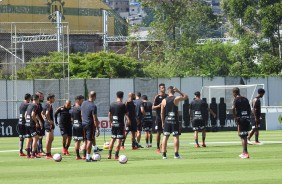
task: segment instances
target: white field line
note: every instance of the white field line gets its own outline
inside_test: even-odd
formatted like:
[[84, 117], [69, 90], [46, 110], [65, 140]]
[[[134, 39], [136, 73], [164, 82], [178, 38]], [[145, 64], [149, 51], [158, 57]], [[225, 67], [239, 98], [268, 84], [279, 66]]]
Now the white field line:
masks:
[[[207, 145], [211, 145], [224, 144], [241, 144], [241, 142], [239, 141], [228, 141], [224, 142], [206, 142]], [[261, 141], [261, 144], [258, 145], [269, 144], [282, 144], [282, 141]], [[19, 152], [19, 150], [0, 150], [0, 153], [15, 152]], [[193, 145], [196, 143], [186, 142], [180, 142], [180, 144], [188, 144]], [[54, 150], [63, 149], [60, 147], [56, 147], [58, 148], [52, 148], [52, 150]], [[130, 146], [132, 144], [125, 144], [126, 146]], [[98, 147], [103, 147], [103, 145], [98, 145]], [[174, 143], [169, 143], [167, 144], [171, 145]], [[72, 149], [75, 147], [68, 147]]]

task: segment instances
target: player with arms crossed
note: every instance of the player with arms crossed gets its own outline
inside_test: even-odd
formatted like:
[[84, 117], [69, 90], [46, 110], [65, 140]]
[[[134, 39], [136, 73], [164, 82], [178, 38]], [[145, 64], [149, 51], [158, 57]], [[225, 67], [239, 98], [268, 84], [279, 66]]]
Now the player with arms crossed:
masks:
[[153, 123], [152, 108], [152, 103], [148, 101], [148, 99], [147, 95], [143, 95], [142, 98], [142, 102], [143, 102], [141, 106], [141, 111], [143, 115], [142, 122], [143, 131], [145, 131], [146, 148], [151, 147], [152, 147], [152, 127]]
[[156, 111], [155, 129], [157, 131], [156, 136], [157, 149], [157, 153], [160, 153], [160, 145], [161, 135], [163, 132], [162, 122], [161, 117], [161, 106], [162, 100], [166, 98], [167, 96], [167, 94], [165, 94], [165, 84], [161, 83], [160, 85], [159, 83], [159, 94], [155, 96], [152, 109]]
[[39, 119], [40, 127], [38, 131], [38, 146], [37, 150], [40, 156], [47, 156], [44, 154], [43, 147], [43, 142], [42, 144], [43, 138], [45, 135], [44, 120], [42, 116], [41, 117], [42, 110], [43, 112], [43, 108], [42, 104], [44, 100], [44, 96], [43, 92], [39, 91], [38, 90], [35, 94], [39, 96], [39, 102], [38, 106], [39, 114]]
[[24, 139], [26, 135], [26, 130], [25, 123], [26, 125], [25, 115], [27, 108], [31, 99], [31, 95], [28, 93], [24, 95], [24, 100], [21, 104], [19, 108], [20, 115], [19, 116], [18, 127], [18, 131], [20, 140], [19, 144], [20, 150], [19, 156], [25, 156], [27, 155], [23, 153], [23, 151]]
[[48, 94], [47, 97], [47, 101], [44, 105], [43, 103], [43, 109], [41, 113], [42, 118], [43, 116], [44, 122], [44, 126], [46, 133], [46, 159], [51, 159], [53, 158], [51, 154], [52, 143], [54, 139], [54, 129], [55, 129], [53, 112], [53, 108], [52, 104], [54, 103], [55, 99], [55, 95], [53, 94]]
[[97, 107], [94, 103], [94, 102], [96, 99], [96, 92], [94, 91], [90, 91], [88, 96], [88, 100], [84, 101], [81, 106], [82, 125], [83, 127], [85, 143], [86, 151], [86, 162], [91, 162], [93, 161], [91, 157], [90, 156], [93, 142], [95, 138], [94, 128], [96, 127], [96, 136], [98, 137], [100, 133], [99, 124], [97, 114]]
[[[176, 88], [172, 86], [168, 86], [168, 96], [164, 99], [163, 100], [161, 104], [161, 115], [162, 125], [164, 130], [163, 135], [164, 135], [163, 139], [162, 144], [163, 159], [167, 159], [167, 154], [166, 156], [167, 150], [167, 142], [170, 135], [172, 133], [174, 137], [174, 149], [175, 153], [174, 158], [177, 159], [181, 158], [179, 154], [179, 141], [180, 127], [178, 117], [178, 106], [179, 102], [188, 99], [188, 96], [180, 91]], [[175, 96], [174, 94], [179, 92], [180, 96]]]
[[236, 87], [234, 88], [233, 89], [233, 94], [234, 98], [232, 110], [233, 110], [233, 116], [236, 122], [238, 130], [238, 135], [240, 136], [242, 144], [243, 150], [242, 154], [239, 155], [239, 157], [244, 158], [242, 159], [249, 158], [249, 156], [247, 148], [247, 139], [250, 123], [251, 108], [249, 103], [248, 99], [240, 95], [240, 89]]
[[191, 118], [192, 125], [194, 132], [194, 136], [196, 147], [197, 148], [199, 148], [200, 147], [198, 141], [198, 132], [201, 131], [202, 133], [202, 147], [206, 147], [205, 141], [206, 137], [206, 129], [205, 131], [206, 125], [206, 121], [204, 118], [204, 114], [205, 114], [209, 111], [215, 118], [216, 116], [216, 115], [212, 110], [208, 108], [206, 103], [205, 101], [201, 99], [201, 95], [199, 91], [198, 91], [194, 93], [195, 97], [190, 106], [190, 120]]
[[252, 129], [249, 133], [249, 137], [247, 138], [248, 144], [252, 145], [253, 144], [250, 140], [254, 133], [255, 135], [255, 144], [260, 144], [259, 139], [258, 141], [259, 134], [260, 122], [262, 118], [261, 117], [261, 103], [260, 98], [262, 98], [264, 96], [265, 92], [265, 90], [261, 88], [259, 89], [258, 90], [258, 95], [253, 99], [252, 104], [252, 114], [254, 117], [254, 121], [252, 121]]
[[109, 148], [108, 159], [111, 159], [112, 154], [112, 150], [116, 139], [118, 140], [117, 142], [115, 156], [116, 161], [119, 157], [119, 152], [122, 140], [124, 137], [125, 130], [124, 117], [126, 117], [127, 126], [130, 126], [131, 122], [130, 121], [126, 107], [124, 103], [122, 102], [124, 94], [122, 91], [118, 91], [116, 94], [117, 100], [116, 98], [116, 102], [112, 102], [110, 105], [110, 107], [108, 115], [109, 121], [111, 125], [112, 129], [112, 133], [111, 140]]
[[73, 108], [71, 109], [70, 114], [71, 112], [71, 117], [73, 125], [73, 130], [72, 128], [73, 134], [73, 139], [75, 142], [75, 148], [76, 156], [76, 160], [78, 160], [83, 159], [80, 157], [79, 150], [81, 141], [83, 141], [83, 129], [82, 125], [81, 108], [81, 104], [83, 103], [84, 97], [81, 95], [80, 95], [75, 98], [75, 104]]
[[65, 106], [61, 106], [56, 110], [55, 115], [55, 121], [56, 125], [58, 125], [57, 118], [58, 114], [60, 115], [59, 120], [59, 124], [60, 130], [62, 137], [62, 145], [63, 143], [62, 153], [65, 155], [69, 155], [68, 149], [71, 143], [72, 135], [72, 127], [70, 110], [71, 108], [71, 101], [67, 99], [64, 105]]
[[[38, 138], [37, 129], [41, 128], [40, 127], [39, 122], [38, 112], [39, 96], [37, 95], [33, 95], [32, 100], [33, 98], [33, 102], [32, 103], [28, 105], [25, 115], [27, 132], [27, 136], [28, 140], [26, 144], [27, 156], [27, 158], [41, 158], [36, 155], [37, 149], [37, 144]], [[30, 144], [32, 140], [32, 154], [30, 154]]]

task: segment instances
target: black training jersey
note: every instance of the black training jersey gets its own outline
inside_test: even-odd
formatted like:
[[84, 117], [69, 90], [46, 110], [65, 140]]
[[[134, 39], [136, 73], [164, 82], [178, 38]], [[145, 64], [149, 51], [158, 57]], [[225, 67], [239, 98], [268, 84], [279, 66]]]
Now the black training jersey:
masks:
[[240, 96], [238, 97], [236, 97], [233, 102], [233, 108], [235, 108], [236, 109], [237, 117], [244, 118], [250, 118], [251, 112], [251, 110], [249, 102], [247, 98]]
[[136, 114], [135, 107], [136, 107], [133, 101], [129, 101], [131, 102], [126, 102], [126, 108], [129, 115], [130, 120], [133, 121], [136, 119]]
[[50, 115], [50, 119], [53, 121], [54, 121], [53, 110], [53, 106], [52, 105], [48, 103], [44, 103], [42, 107], [43, 107], [42, 111], [44, 116], [44, 120], [46, 117], [45, 118], [46, 114], [47, 109], [48, 110]]
[[254, 110], [254, 114], [255, 112], [254, 116], [258, 118], [262, 117], [261, 116], [261, 103], [260, 98], [256, 97], [252, 103], [252, 107]]
[[141, 108], [142, 100], [141, 99], [138, 99], [134, 100], [135, 107], [136, 117], [142, 117]]
[[31, 116], [33, 111], [37, 116], [38, 114], [38, 105], [33, 103], [32, 103], [28, 105], [26, 112], [26, 122], [27, 124], [31, 124], [35, 123], [32, 118]]
[[150, 102], [143, 102], [141, 107], [143, 107], [145, 112], [145, 115], [143, 115], [143, 121], [147, 121], [145, 122], [149, 121], [148, 122], [153, 120], [152, 111], [152, 103]]
[[[167, 96], [167, 94], [163, 95], [165, 96], [157, 95], [156, 95], [154, 100], [153, 105], [156, 106], [160, 104], [161, 104], [162, 100], [166, 98]], [[156, 116], [160, 118], [161, 116], [160, 117], [161, 112], [161, 108], [157, 108], [156, 111]]]
[[168, 123], [168, 121], [173, 122], [177, 122], [178, 120], [178, 105], [177, 107], [174, 103], [175, 96], [168, 96], [164, 99], [166, 100], [165, 113], [165, 119]]
[[81, 111], [81, 107], [79, 106], [75, 106], [71, 109], [70, 113], [71, 111], [71, 116], [74, 124], [81, 124], [82, 122]]
[[70, 108], [66, 108], [63, 106], [62, 106], [58, 108], [55, 113], [55, 120], [57, 120], [58, 113], [60, 115], [59, 122], [62, 125], [69, 125], [71, 123], [71, 119]]
[[97, 114], [97, 106], [93, 103], [95, 102], [87, 101], [89, 100], [85, 101], [84, 101], [81, 106], [82, 118], [82, 124], [89, 125], [93, 124], [94, 122], [93, 115]]
[[41, 117], [41, 113], [43, 110], [43, 106], [40, 102], [38, 105], [38, 112], [39, 118], [41, 122], [44, 122], [44, 120], [42, 116]]
[[193, 119], [203, 119], [206, 111], [208, 110], [206, 109], [207, 107], [205, 102], [201, 99], [197, 99], [196, 101], [196, 99], [192, 101], [190, 105], [190, 109], [193, 117]]
[[25, 119], [25, 113], [29, 105], [29, 103], [23, 102], [22, 102], [19, 108], [20, 115], [19, 116], [19, 122], [17, 123], [21, 124], [25, 124], [26, 120]]
[[125, 104], [121, 102], [112, 102], [110, 105], [109, 113], [110, 112], [112, 116], [112, 127], [123, 127], [124, 125], [124, 116], [127, 112], [127, 110]]

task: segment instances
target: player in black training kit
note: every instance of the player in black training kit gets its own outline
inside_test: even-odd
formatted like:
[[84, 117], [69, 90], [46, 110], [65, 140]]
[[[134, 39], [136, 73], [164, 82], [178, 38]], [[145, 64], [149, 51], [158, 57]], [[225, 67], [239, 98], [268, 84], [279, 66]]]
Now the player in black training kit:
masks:
[[71, 101], [69, 100], [67, 100], [64, 105], [65, 106], [61, 106], [56, 110], [55, 115], [55, 121], [56, 125], [58, 125], [57, 118], [58, 114], [60, 115], [59, 122], [60, 131], [63, 139], [62, 140], [63, 147], [62, 149], [62, 153], [65, 155], [69, 155], [68, 149], [71, 143], [72, 135], [72, 127], [70, 110], [71, 108]]
[[[188, 100], [188, 96], [180, 91], [176, 88], [172, 86], [168, 86], [168, 96], [164, 99], [163, 100], [161, 104], [161, 117], [163, 129], [164, 129], [163, 134], [162, 149], [163, 155], [163, 159], [167, 159], [167, 154], [166, 156], [167, 150], [167, 142], [170, 135], [172, 133], [174, 137], [174, 151], [175, 153], [174, 158], [177, 159], [181, 158], [179, 154], [179, 141], [180, 127], [178, 117], [178, 105], [180, 101]], [[175, 92], [180, 94], [180, 96], [174, 96]]]
[[53, 108], [52, 104], [54, 103], [55, 99], [55, 95], [53, 94], [48, 94], [47, 97], [47, 102], [43, 104], [43, 109], [41, 115], [43, 117], [44, 121], [44, 126], [46, 133], [46, 159], [51, 159], [53, 158], [51, 154], [52, 143], [54, 139], [54, 129], [55, 129], [53, 113]]
[[43, 136], [45, 136], [44, 120], [42, 116], [41, 117], [42, 110], [43, 112], [43, 108], [42, 104], [44, 100], [44, 96], [43, 92], [39, 91], [38, 90], [35, 94], [39, 96], [39, 105], [38, 103], [39, 116], [40, 122], [39, 120], [40, 126], [40, 127], [38, 131], [38, 146], [37, 150], [39, 155], [42, 156], [47, 156], [44, 154], [42, 141], [43, 140]]
[[199, 148], [200, 147], [198, 141], [198, 133], [199, 131], [202, 132], [202, 147], [206, 147], [205, 141], [206, 137], [206, 124], [207, 120], [206, 120], [204, 115], [208, 113], [208, 110], [215, 118], [216, 116], [216, 115], [212, 110], [208, 108], [208, 104], [203, 100], [201, 98], [200, 92], [198, 91], [194, 93], [195, 97], [193, 101], [191, 102], [190, 107], [190, 118], [194, 132], [194, 136], [196, 147], [197, 148]]
[[[35, 95], [32, 96], [33, 101], [32, 103], [28, 105], [25, 115], [26, 125], [27, 132], [26, 136], [28, 139], [27, 144], [26, 142], [27, 158], [41, 158], [36, 155], [37, 148], [37, 144], [38, 138], [37, 129], [41, 128], [40, 127], [39, 122], [38, 112], [39, 96]], [[31, 140], [32, 142], [32, 154], [30, 154], [31, 151], [30, 146]]]
[[91, 151], [93, 142], [95, 138], [95, 134], [94, 131], [96, 126], [96, 137], [98, 137], [100, 133], [99, 124], [99, 122], [97, 116], [97, 107], [94, 103], [94, 102], [96, 99], [96, 92], [94, 91], [90, 91], [88, 96], [88, 100], [84, 101], [81, 106], [82, 124], [85, 138], [84, 136], [84, 138], [86, 142], [84, 147], [87, 147], [83, 149], [86, 149], [86, 162], [91, 162], [93, 161], [91, 157], [90, 156]]
[[238, 130], [238, 134], [240, 137], [242, 142], [243, 152], [243, 153], [238, 156], [244, 159], [249, 157], [249, 155], [247, 149], [247, 140], [248, 132], [250, 127], [250, 123], [251, 109], [248, 99], [240, 95], [240, 89], [236, 87], [234, 88], [233, 89], [233, 94], [234, 98], [233, 105], [232, 110], [233, 108], [233, 115], [237, 125]]
[[136, 140], [138, 148], [142, 148], [144, 147], [139, 144], [141, 139], [142, 127], [142, 121], [141, 123], [142, 119], [141, 106], [142, 103], [141, 94], [142, 93], [138, 92], [135, 94], [136, 98], [134, 101], [136, 114], [137, 127]]
[[118, 139], [118, 143], [117, 143], [115, 155], [115, 159], [118, 159], [119, 157], [119, 152], [122, 140], [123, 139], [124, 139], [125, 128], [124, 119], [124, 115], [126, 118], [127, 126], [130, 126], [131, 123], [128, 114], [125, 104], [122, 102], [124, 93], [122, 91], [118, 91], [116, 94], [117, 99], [116, 102], [112, 102], [110, 105], [110, 107], [108, 115], [109, 121], [111, 125], [112, 129], [112, 138], [109, 146], [109, 150], [108, 159], [111, 159], [112, 151], [116, 139]]
[[25, 113], [29, 104], [31, 99], [31, 95], [28, 93], [24, 95], [24, 100], [21, 104], [19, 108], [20, 115], [19, 116], [18, 127], [18, 132], [20, 140], [19, 143], [20, 151], [19, 156], [25, 156], [27, 155], [23, 153], [23, 149], [24, 139], [26, 135], [26, 127]]
[[152, 128], [153, 124], [152, 107], [152, 103], [148, 101], [148, 98], [145, 94], [144, 96], [143, 94], [142, 99], [141, 111], [143, 115], [142, 122], [142, 126], [143, 130], [145, 133], [146, 147], [152, 147]]
[[135, 94], [133, 93], [129, 93], [128, 95], [129, 99], [128, 100], [125, 104], [126, 108], [128, 112], [128, 115], [130, 119], [131, 123], [130, 125], [126, 126], [125, 132], [125, 136], [122, 142], [121, 149], [122, 150], [124, 150], [124, 144], [127, 136], [130, 131], [131, 131], [132, 151], [138, 149], [138, 143], [137, 145], [135, 137], [136, 135], [137, 127], [136, 110], [134, 102], [135, 96]]
[[265, 90], [261, 88], [259, 89], [258, 90], [258, 95], [253, 99], [252, 104], [252, 114], [254, 118], [254, 121], [252, 121], [252, 129], [249, 133], [249, 136], [247, 140], [248, 140], [248, 144], [253, 144], [250, 140], [254, 133], [255, 135], [255, 144], [260, 144], [259, 139], [258, 141], [259, 134], [260, 122], [262, 118], [261, 115], [261, 103], [260, 98], [262, 98], [264, 96], [265, 92]]
[[73, 139], [75, 142], [75, 148], [76, 156], [76, 160], [78, 160], [83, 159], [80, 157], [79, 150], [81, 141], [83, 141], [83, 129], [82, 124], [81, 109], [81, 105], [84, 99], [85, 98], [81, 95], [80, 95], [75, 98], [75, 104], [73, 107], [70, 112], [71, 113], [71, 117], [73, 126], [72, 132], [73, 130]]
[[161, 117], [161, 104], [162, 100], [166, 98], [167, 96], [167, 94], [165, 94], [165, 84], [161, 83], [160, 85], [159, 83], [159, 94], [155, 96], [152, 109], [156, 111], [155, 129], [157, 131], [156, 135], [157, 149], [157, 153], [160, 153], [160, 145], [161, 135], [163, 132]]

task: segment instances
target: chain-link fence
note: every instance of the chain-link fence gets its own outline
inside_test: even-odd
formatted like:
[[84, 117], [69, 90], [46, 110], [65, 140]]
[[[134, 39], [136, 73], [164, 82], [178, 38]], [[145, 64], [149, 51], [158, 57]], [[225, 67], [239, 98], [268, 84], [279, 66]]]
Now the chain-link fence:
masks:
[[[1, 80], [0, 85], [2, 89], [0, 95], [0, 111], [7, 114], [6, 118], [12, 118], [17, 117], [17, 113], [20, 102], [22, 101], [25, 93], [34, 93], [38, 90], [45, 92], [45, 95], [50, 92], [55, 93], [58, 103], [62, 104], [65, 100], [69, 98], [69, 28], [67, 23], [52, 23], [48, 22], [32, 23], [26, 23], [19, 22], [15, 23], [0, 23], [0, 79], [7, 79], [5, 80]], [[57, 85], [50, 86], [49, 80], [43, 81], [38, 80], [22, 81], [19, 80], [24, 79], [32, 79], [39, 78], [46, 79], [54, 78], [55, 79], [60, 79]], [[46, 59], [37, 59], [50, 55], [51, 52], [56, 52], [56, 58]], [[50, 65], [55, 66], [57, 75], [53, 75], [55, 71], [50, 70]], [[35, 72], [37, 72], [36, 78], [32, 76]], [[38, 78], [38, 72], [41, 76]]]

